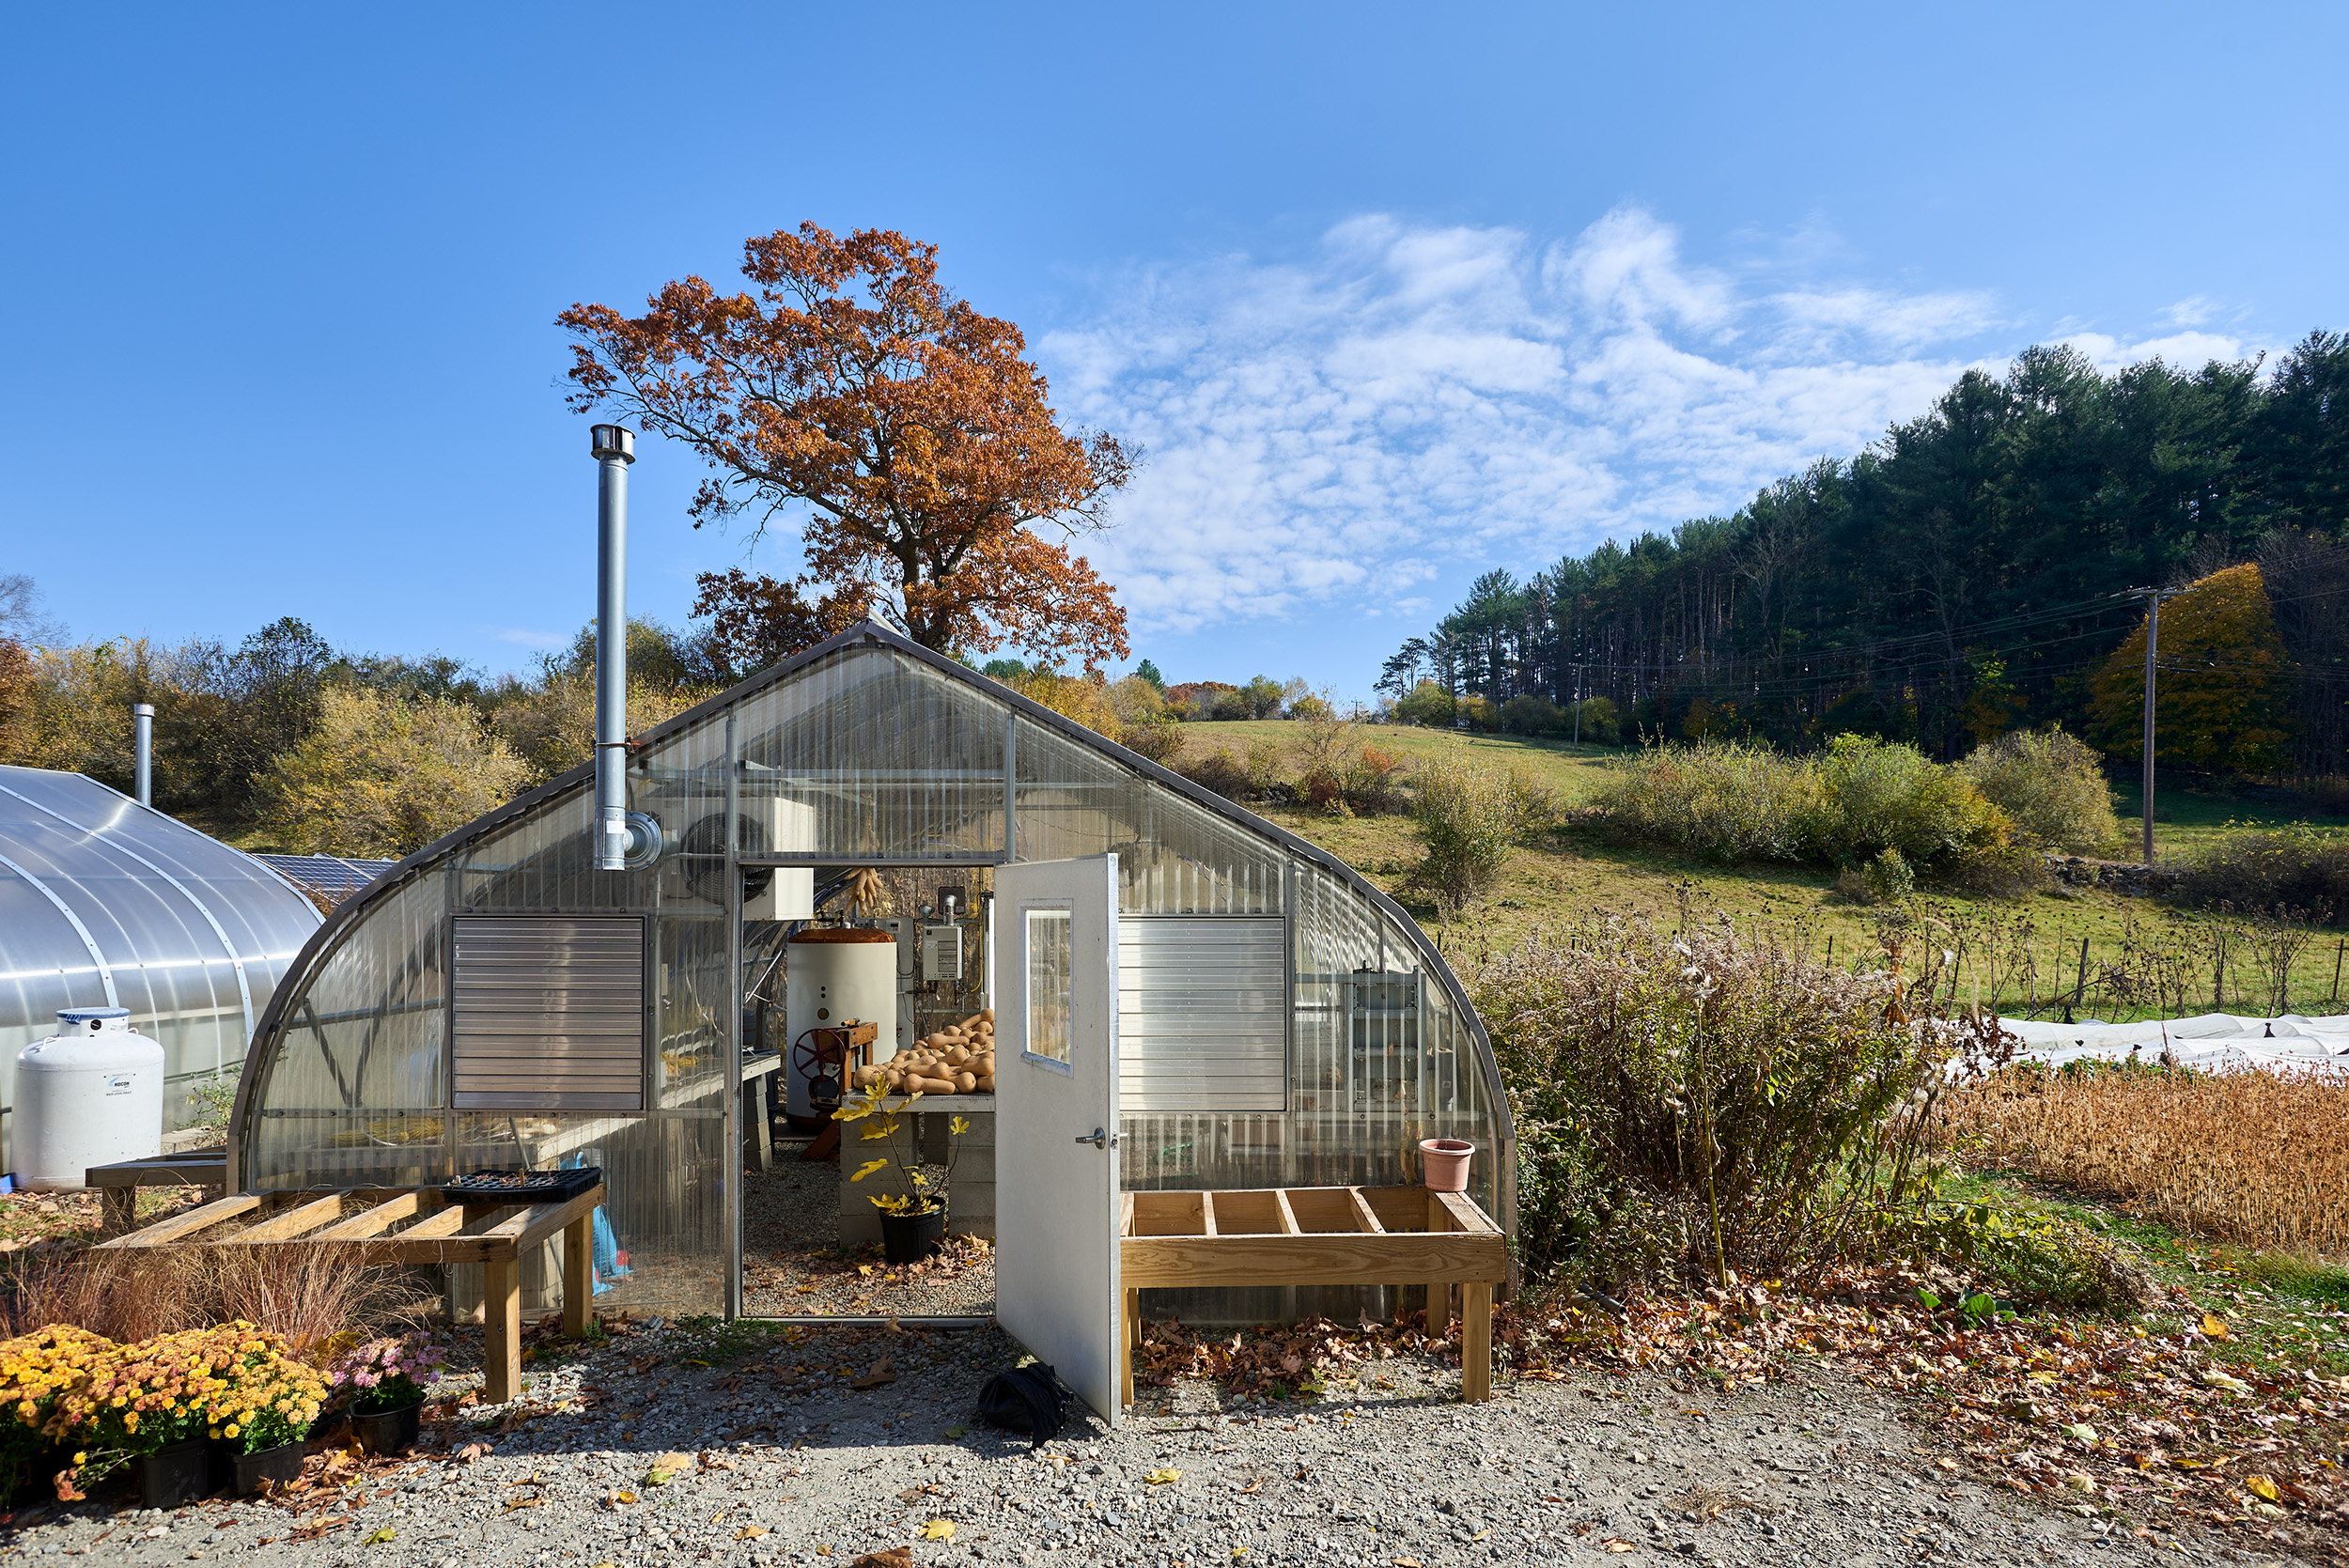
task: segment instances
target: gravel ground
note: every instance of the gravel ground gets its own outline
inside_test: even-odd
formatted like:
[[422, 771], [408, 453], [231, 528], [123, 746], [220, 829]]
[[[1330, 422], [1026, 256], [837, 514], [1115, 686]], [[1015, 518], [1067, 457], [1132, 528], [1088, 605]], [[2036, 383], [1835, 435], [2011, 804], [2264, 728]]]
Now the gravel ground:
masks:
[[[884, 1265], [878, 1244], [845, 1251], [838, 1244], [839, 1170], [833, 1163], [801, 1163], [794, 1148], [779, 1155], [771, 1171], [744, 1172], [744, 1310], [751, 1314], [773, 1316], [811, 1315], [988, 1316], [993, 1312], [993, 1252], [990, 1245], [972, 1238], [950, 1237], [936, 1259], [926, 1264], [897, 1267]], [[940, 1167], [923, 1167], [935, 1182], [943, 1182], [945, 1172]]]
[[1424, 1565], [1539, 1561], [1874, 1564], [2294, 1560], [2209, 1535], [2139, 1537], [2126, 1520], [2061, 1510], [1978, 1483], [1918, 1449], [1883, 1397], [1828, 1375], [1723, 1399], [1656, 1378], [1507, 1383], [1490, 1405], [1459, 1405], [1456, 1372], [1408, 1356], [1380, 1363], [1393, 1389], [1340, 1403], [1253, 1406], [1195, 1381], [1148, 1392], [1138, 1417], [1112, 1434], [1082, 1415], [1041, 1452], [995, 1433], [962, 1430], [976, 1387], [1019, 1352], [1002, 1334], [734, 1327], [694, 1337], [656, 1324], [583, 1354], [543, 1340], [524, 1401], [502, 1409], [440, 1406], [416, 1456], [355, 1465], [321, 1454], [291, 1506], [245, 1500], [155, 1514], [125, 1508], [121, 1483], [87, 1504], [19, 1514], [0, 1561], [80, 1554], [139, 1564], [248, 1557], [283, 1564], [442, 1568], [479, 1562], [557, 1568], [700, 1563], [851, 1567], [867, 1553], [894, 1564]]

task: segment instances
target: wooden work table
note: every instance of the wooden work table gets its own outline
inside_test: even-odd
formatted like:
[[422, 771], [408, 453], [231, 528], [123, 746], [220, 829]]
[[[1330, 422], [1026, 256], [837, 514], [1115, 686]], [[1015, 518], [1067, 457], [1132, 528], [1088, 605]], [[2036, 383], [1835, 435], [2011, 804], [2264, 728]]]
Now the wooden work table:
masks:
[[1506, 1235], [1470, 1198], [1415, 1186], [1128, 1192], [1124, 1194], [1119, 1236], [1123, 1318], [1122, 1399], [1133, 1403], [1132, 1355], [1140, 1341], [1140, 1290], [1223, 1285], [1427, 1285], [1429, 1333], [1449, 1326], [1455, 1287], [1461, 1300], [1463, 1399], [1482, 1401], [1491, 1392], [1491, 1312], [1494, 1289], [1508, 1278]]
[[593, 1328], [592, 1220], [607, 1190], [599, 1184], [568, 1200], [529, 1203], [472, 1197], [450, 1199], [436, 1188], [308, 1189], [233, 1195], [99, 1245], [101, 1250], [136, 1250], [167, 1247], [355, 1247], [373, 1262], [407, 1265], [478, 1263], [484, 1266], [485, 1401], [505, 1404], [520, 1394], [520, 1261], [524, 1252], [560, 1232], [564, 1238], [564, 1328], [572, 1339], [584, 1338]]

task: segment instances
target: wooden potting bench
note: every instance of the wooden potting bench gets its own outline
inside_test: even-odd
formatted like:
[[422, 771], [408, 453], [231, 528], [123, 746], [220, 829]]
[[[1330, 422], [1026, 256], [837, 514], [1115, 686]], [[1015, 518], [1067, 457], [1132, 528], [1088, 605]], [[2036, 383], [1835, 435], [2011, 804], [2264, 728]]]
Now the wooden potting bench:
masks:
[[453, 1200], [436, 1188], [305, 1189], [232, 1195], [104, 1243], [100, 1249], [356, 1247], [369, 1261], [406, 1266], [480, 1263], [484, 1269], [485, 1401], [502, 1405], [521, 1391], [521, 1259], [529, 1250], [560, 1232], [564, 1238], [564, 1329], [573, 1340], [592, 1331], [592, 1221], [606, 1190], [600, 1184], [567, 1200], [527, 1204], [470, 1196]]
[[1121, 1399], [1133, 1403], [1132, 1359], [1141, 1337], [1139, 1294], [1143, 1289], [1303, 1284], [1353, 1285], [1427, 1285], [1429, 1332], [1449, 1327], [1455, 1286], [1461, 1298], [1463, 1400], [1482, 1401], [1491, 1393], [1491, 1319], [1494, 1290], [1508, 1278], [1506, 1234], [1470, 1198], [1418, 1187], [1337, 1188], [1128, 1192], [1124, 1195], [1119, 1236], [1122, 1293]]
[[226, 1188], [226, 1151], [221, 1147], [123, 1161], [86, 1168], [86, 1186], [101, 1193], [102, 1229], [109, 1233], [129, 1229], [134, 1220], [138, 1189], [145, 1187], [189, 1186]]

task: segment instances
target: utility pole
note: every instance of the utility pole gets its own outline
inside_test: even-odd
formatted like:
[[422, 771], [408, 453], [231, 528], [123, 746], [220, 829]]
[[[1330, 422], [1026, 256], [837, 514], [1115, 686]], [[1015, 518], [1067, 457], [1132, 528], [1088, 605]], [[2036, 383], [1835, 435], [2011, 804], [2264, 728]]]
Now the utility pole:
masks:
[[2146, 596], [2148, 607], [2142, 726], [2141, 825], [2142, 860], [2150, 870], [2155, 861], [2154, 842], [2156, 667], [2159, 605], [2164, 593], [2157, 588], [2137, 590]]

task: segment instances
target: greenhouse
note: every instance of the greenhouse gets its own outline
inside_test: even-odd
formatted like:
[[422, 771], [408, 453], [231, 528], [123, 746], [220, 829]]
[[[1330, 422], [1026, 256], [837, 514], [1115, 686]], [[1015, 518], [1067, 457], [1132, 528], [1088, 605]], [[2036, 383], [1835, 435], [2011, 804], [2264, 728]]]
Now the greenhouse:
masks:
[[165, 1125], [197, 1121], [194, 1090], [235, 1070], [281, 977], [322, 919], [296, 887], [252, 857], [77, 773], [0, 766], [0, 1170], [12, 1169], [14, 1064], [23, 1047], [54, 1034], [60, 1008], [117, 1006], [130, 1010], [132, 1027], [160, 1043], [165, 1050]]
[[[631, 870], [594, 870], [592, 768], [579, 768], [412, 855], [335, 908], [264, 1015], [232, 1121], [232, 1188], [402, 1188], [482, 1169], [599, 1167], [609, 1192], [595, 1261], [599, 1304], [674, 1314], [805, 1312], [770, 1264], [796, 1237], [828, 1252], [872, 1238], [874, 1209], [826, 1156], [828, 1113], [868, 1071], [809, 1046], [852, 1016], [879, 1034], [854, 1063], [881, 1063], [927, 1041], [985, 1035], [1005, 992], [1006, 1075], [933, 1088], [919, 1119], [924, 1156], [961, 1139], [949, 1207], [955, 1231], [998, 1235], [997, 1292], [1084, 1261], [1014, 1254], [1012, 1226], [1069, 1198], [1165, 1189], [1415, 1185], [1423, 1138], [1473, 1141], [1470, 1195], [1506, 1228], [1514, 1221], [1514, 1141], [1488, 1039], [1436, 948], [1400, 908], [1334, 857], [888, 628], [865, 622], [628, 742], [628, 807], [653, 847]], [[1278, 1288], [1174, 1303], [1190, 1315], [1263, 1319], [1298, 1306]], [[1346, 1308], [1393, 1307], [1384, 1287], [1352, 1289]], [[878, 963], [868, 992], [842, 964]]]

